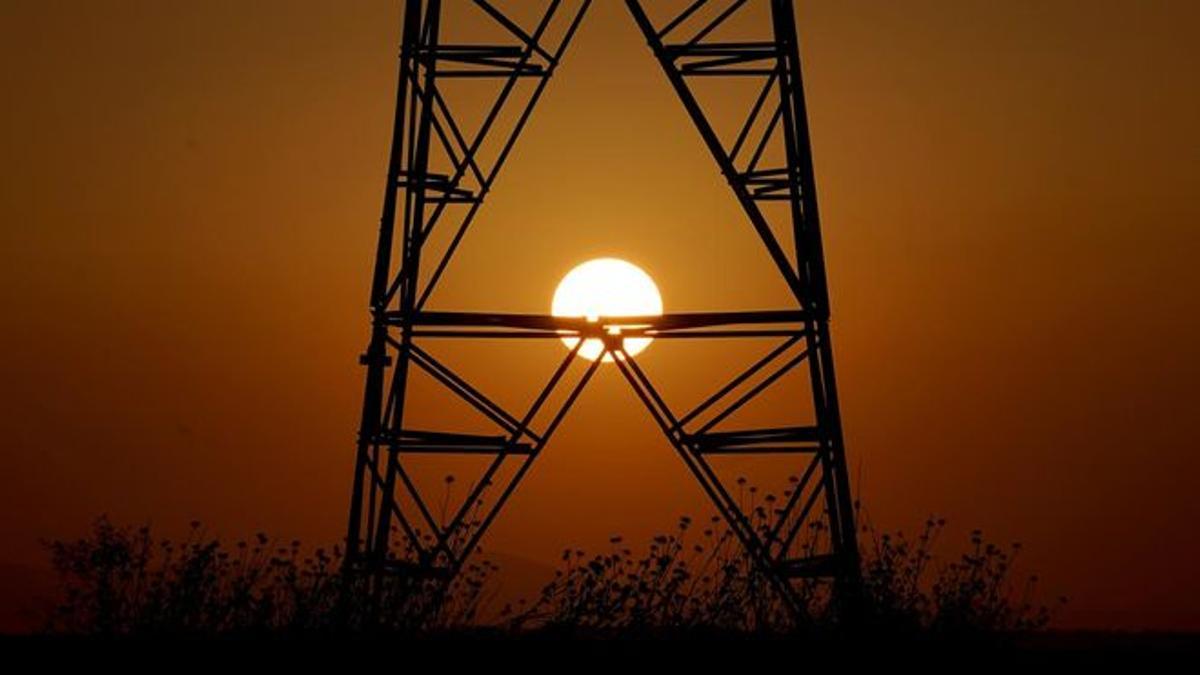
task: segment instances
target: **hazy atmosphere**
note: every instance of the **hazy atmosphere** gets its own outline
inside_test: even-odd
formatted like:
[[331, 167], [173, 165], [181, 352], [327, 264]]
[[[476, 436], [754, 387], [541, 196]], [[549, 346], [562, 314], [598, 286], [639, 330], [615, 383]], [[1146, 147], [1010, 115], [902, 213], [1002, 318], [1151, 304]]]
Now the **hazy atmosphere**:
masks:
[[[1022, 541], [1021, 567], [1038, 573], [1046, 591], [1071, 598], [1057, 623], [1070, 627], [1200, 629], [1200, 457], [1197, 453], [1200, 250], [1200, 4], [1185, 2], [805, 1], [796, 3], [833, 311], [832, 326], [851, 479], [875, 525], [913, 530], [933, 513], [949, 520], [944, 543], [957, 545], [976, 527], [1000, 542]], [[329, 544], [344, 536], [369, 322], [367, 303], [395, 100], [400, 11], [396, 2], [5, 2], [0, 3], [0, 150], [5, 162], [0, 188], [0, 378], [0, 559], [12, 585], [47, 566], [40, 539], [74, 535], [100, 514], [176, 533], [195, 518], [225, 538], [256, 532]], [[432, 303], [439, 308], [547, 312], [556, 283], [577, 263], [603, 255], [627, 258], [654, 276], [668, 311], [768, 305], [777, 294], [764, 253], [621, 2], [597, 0]], [[600, 547], [615, 533], [638, 540], [712, 510], [624, 382], [603, 368], [484, 541], [485, 549], [549, 566], [564, 547]], [[473, 363], [499, 397], [522, 397], [565, 352], [549, 340], [520, 358], [507, 343]], [[685, 378], [673, 394], [699, 392], [689, 368], [706, 354], [662, 341], [644, 352], [646, 368]]]

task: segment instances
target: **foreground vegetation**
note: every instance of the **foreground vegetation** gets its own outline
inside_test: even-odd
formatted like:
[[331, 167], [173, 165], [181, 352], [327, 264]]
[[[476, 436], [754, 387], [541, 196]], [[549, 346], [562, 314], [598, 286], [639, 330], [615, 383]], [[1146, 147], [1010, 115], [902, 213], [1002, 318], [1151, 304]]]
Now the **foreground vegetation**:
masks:
[[297, 540], [281, 546], [264, 535], [227, 545], [207, 534], [198, 522], [184, 541], [156, 540], [148, 527], [122, 527], [100, 518], [85, 538], [48, 544], [62, 587], [62, 600], [47, 621], [48, 633], [117, 636], [394, 635], [463, 635], [613, 637], [710, 634], [772, 636], [853, 631], [896, 636], [952, 636], [1020, 635], [1046, 627], [1052, 610], [1034, 601], [1036, 577], [1017, 578], [1012, 567], [1020, 546], [997, 547], [975, 532], [963, 554], [943, 561], [933, 550], [945, 521], [930, 519], [914, 538], [863, 528], [863, 595], [852, 627], [832, 609], [827, 585], [814, 582], [800, 588], [807, 609], [799, 622], [787, 611], [717, 518], [701, 527], [684, 517], [673, 532], [656, 537], [638, 553], [614, 537], [607, 552], [591, 555], [575, 550], [563, 552], [560, 568], [537, 596], [500, 608], [492, 607], [491, 583], [500, 568], [486, 559], [469, 564], [451, 583], [387, 578], [370, 593], [363, 576], [344, 574], [340, 547], [305, 549]]

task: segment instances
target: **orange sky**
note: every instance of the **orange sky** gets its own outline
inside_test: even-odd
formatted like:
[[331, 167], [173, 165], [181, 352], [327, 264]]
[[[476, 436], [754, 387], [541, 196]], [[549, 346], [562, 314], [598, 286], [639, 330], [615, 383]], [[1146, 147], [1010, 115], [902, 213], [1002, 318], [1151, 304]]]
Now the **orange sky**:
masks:
[[[848, 450], [856, 486], [880, 526], [913, 528], [931, 512], [950, 519], [949, 545], [976, 526], [1000, 541], [1020, 540], [1047, 588], [1072, 596], [1064, 625], [1200, 628], [1196, 419], [1198, 245], [1200, 10], [1191, 2], [801, 2], [797, 3], [834, 313], [833, 328]], [[196, 517], [229, 536], [258, 530], [323, 542], [343, 536], [362, 374], [356, 360], [367, 339], [366, 300], [392, 114], [400, 12], [391, 2], [5, 3], [0, 8], [0, 143], [5, 163], [0, 189], [0, 317], [0, 562], [40, 562], [38, 538], [76, 534], [97, 513], [174, 530]], [[576, 263], [602, 254], [626, 257], [655, 276], [669, 311], [771, 306], [782, 296], [761, 248], [620, 2], [598, 0], [434, 301], [443, 308], [546, 311], [556, 281]], [[616, 532], [635, 539], [671, 526], [679, 514], [707, 515], [702, 495], [615, 372], [601, 372], [485, 541], [486, 547], [548, 562], [564, 545], [598, 546]], [[521, 356], [508, 344], [464, 364], [502, 397], [521, 398], [525, 366], [554, 362], [563, 348], [548, 341]], [[683, 375], [698, 353], [656, 342], [643, 357], [648, 369]], [[663, 388], [682, 399], [699, 397], [696, 374]]]

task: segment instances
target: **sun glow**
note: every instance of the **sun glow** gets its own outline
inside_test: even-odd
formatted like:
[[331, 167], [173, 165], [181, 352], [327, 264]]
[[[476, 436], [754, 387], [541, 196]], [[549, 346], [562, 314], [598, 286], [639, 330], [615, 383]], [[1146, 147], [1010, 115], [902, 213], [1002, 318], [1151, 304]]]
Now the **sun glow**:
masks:
[[[602, 317], [657, 316], [663, 313], [662, 300], [658, 289], [649, 275], [638, 267], [624, 260], [613, 258], [599, 258], [582, 263], [573, 269], [561, 280], [553, 296], [551, 314], [560, 317], [584, 317], [590, 322], [597, 322]], [[579, 349], [579, 355], [594, 361], [603, 354], [603, 362], [612, 362], [613, 356], [605, 352], [603, 342], [599, 339], [589, 337]], [[622, 341], [623, 349], [631, 356], [643, 351], [653, 340], [647, 337], [629, 337]], [[569, 349], [574, 349], [580, 338], [571, 337], [561, 339]], [[609, 329], [612, 334], [620, 334], [621, 326], [614, 326]]]

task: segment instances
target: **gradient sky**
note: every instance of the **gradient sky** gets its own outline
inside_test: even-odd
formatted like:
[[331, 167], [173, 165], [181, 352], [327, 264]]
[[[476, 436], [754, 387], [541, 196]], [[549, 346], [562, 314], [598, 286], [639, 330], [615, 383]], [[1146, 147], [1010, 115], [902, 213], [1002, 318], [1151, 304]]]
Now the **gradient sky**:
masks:
[[[1046, 589], [1072, 598], [1060, 621], [1068, 626], [1200, 628], [1200, 459], [1197, 455], [1200, 252], [1200, 5], [1188, 1], [1066, 2], [813, 2], [797, 2], [833, 306], [833, 329], [851, 473], [876, 524], [913, 530], [932, 512], [950, 519], [944, 550], [953, 551], [976, 526], [999, 542], [1023, 541], [1023, 568], [1038, 572]], [[0, 4], [0, 151], [4, 161], [0, 192], [0, 562], [36, 563], [44, 559], [38, 538], [77, 534], [99, 513], [175, 531], [195, 517], [230, 537], [261, 530], [314, 542], [344, 535], [367, 327], [366, 298], [393, 110], [399, 10], [393, 2], [4, 2]], [[577, 262], [602, 254], [629, 258], [656, 277], [669, 311], [770, 305], [776, 296], [754, 237], [620, 2], [598, 0], [435, 299], [447, 308], [546, 311], [556, 281]], [[679, 514], [708, 515], [704, 499], [616, 374], [605, 371], [594, 384], [484, 542], [489, 548], [548, 562], [564, 545], [595, 547], [617, 532], [634, 539], [671, 527]], [[473, 363], [502, 395], [519, 399], [524, 360], [497, 352]], [[667, 373], [689, 359], [656, 343], [645, 353], [648, 365]], [[561, 345], [545, 343], [543, 357], [561, 359]]]

